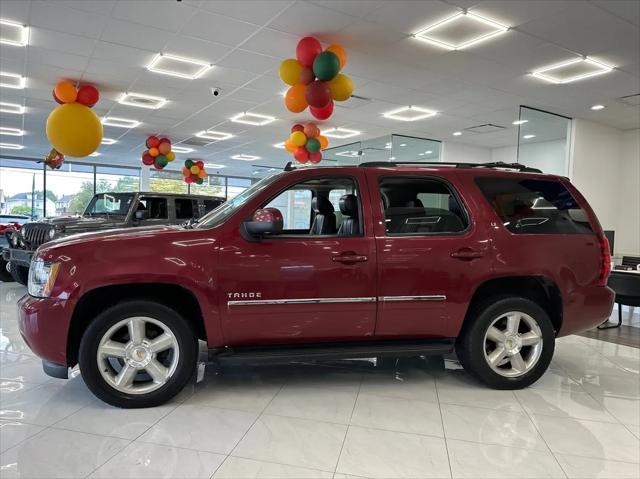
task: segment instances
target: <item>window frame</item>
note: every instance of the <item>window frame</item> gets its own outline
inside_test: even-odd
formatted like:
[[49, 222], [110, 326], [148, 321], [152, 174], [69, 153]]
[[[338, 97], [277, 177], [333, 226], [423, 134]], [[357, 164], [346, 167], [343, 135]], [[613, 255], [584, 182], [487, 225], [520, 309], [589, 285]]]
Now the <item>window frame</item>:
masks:
[[[466, 234], [471, 230], [472, 224], [472, 218], [467, 207], [458, 191], [452, 183], [446, 178], [430, 175], [422, 175], [414, 174], [412, 175], [388, 175], [378, 177], [378, 193], [382, 200], [382, 194], [381, 185], [385, 179], [403, 179], [409, 181], [417, 179], [436, 181], [441, 183], [447, 187], [452, 196], [456, 199], [464, 217], [466, 224], [465, 228], [458, 232], [435, 232], [431, 233], [427, 232], [417, 233], [389, 233], [384, 224], [385, 237], [399, 238], [406, 237], [432, 237], [455, 236], [462, 236]], [[380, 201], [378, 206], [382, 214], [382, 218], [386, 222], [387, 217], [384, 209], [382, 207], [384, 202]]]

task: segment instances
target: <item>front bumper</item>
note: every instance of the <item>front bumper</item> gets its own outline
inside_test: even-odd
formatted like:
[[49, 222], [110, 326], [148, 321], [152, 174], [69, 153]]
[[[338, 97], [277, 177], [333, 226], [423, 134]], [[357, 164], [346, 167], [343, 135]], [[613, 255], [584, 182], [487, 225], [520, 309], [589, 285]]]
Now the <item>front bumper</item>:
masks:
[[32, 258], [36, 251], [30, 251], [21, 249], [13, 248], [9, 248], [8, 251], [8, 258], [4, 258], [8, 261], [14, 264], [29, 268], [30, 264]]

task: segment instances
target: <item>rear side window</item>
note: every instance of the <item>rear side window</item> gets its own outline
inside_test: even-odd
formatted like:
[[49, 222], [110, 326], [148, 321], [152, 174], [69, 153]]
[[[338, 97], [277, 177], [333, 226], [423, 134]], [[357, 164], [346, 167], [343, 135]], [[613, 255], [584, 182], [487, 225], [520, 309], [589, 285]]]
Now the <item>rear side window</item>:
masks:
[[190, 219], [196, 216], [197, 208], [197, 200], [195, 200], [184, 198], [175, 198], [176, 219]]
[[585, 234], [593, 232], [586, 214], [568, 190], [558, 181], [541, 180], [537, 179], [501, 178], [482, 177], [475, 180], [480, 189], [507, 229], [512, 233], [531, 234]]

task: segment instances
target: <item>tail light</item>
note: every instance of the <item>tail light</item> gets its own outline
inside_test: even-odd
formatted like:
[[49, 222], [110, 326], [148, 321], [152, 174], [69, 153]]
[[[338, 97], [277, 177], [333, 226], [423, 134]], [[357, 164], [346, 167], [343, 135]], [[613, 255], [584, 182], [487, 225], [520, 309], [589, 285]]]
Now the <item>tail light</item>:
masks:
[[601, 258], [601, 263], [599, 275], [597, 284], [600, 286], [606, 286], [611, 270], [611, 259], [610, 246], [608, 240], [604, 235], [599, 238], [599, 243]]

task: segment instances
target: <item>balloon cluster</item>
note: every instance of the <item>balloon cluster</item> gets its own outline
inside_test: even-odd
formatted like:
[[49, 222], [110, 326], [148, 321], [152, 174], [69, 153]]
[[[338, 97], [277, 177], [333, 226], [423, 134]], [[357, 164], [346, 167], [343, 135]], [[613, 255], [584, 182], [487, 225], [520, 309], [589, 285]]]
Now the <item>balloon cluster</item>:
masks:
[[291, 133], [289, 137], [285, 142], [285, 149], [293, 154], [296, 161], [303, 164], [309, 162], [314, 163], [319, 163], [322, 159], [322, 150], [326, 149], [328, 145], [328, 139], [320, 134], [319, 128], [313, 123], [307, 123], [306, 125], [298, 124], [294, 125], [291, 129]]
[[165, 137], [161, 138], [151, 135], [146, 139], [146, 147], [149, 148], [142, 153], [142, 162], [146, 165], [150, 166], [153, 165], [156, 169], [161, 170], [170, 162], [175, 159], [175, 153], [171, 150], [172, 148], [171, 141]]
[[46, 125], [46, 134], [51, 144], [60, 154], [75, 157], [86, 157], [97, 150], [102, 140], [103, 130], [102, 125], [97, 115], [91, 108], [99, 101], [99, 92], [94, 86], [85, 85], [77, 89], [75, 85], [67, 81], [62, 81], [55, 85], [53, 92], [53, 98], [59, 105], [49, 115]]
[[299, 113], [305, 110], [308, 106], [311, 113], [317, 120], [327, 120], [333, 112], [334, 101], [345, 101], [351, 97], [354, 87], [352, 81], [347, 75], [338, 72], [344, 68], [347, 61], [346, 51], [340, 45], [332, 45], [323, 51], [320, 42], [312, 37], [305, 37], [300, 40], [296, 48], [296, 59], [287, 59], [282, 62], [279, 69], [280, 78], [287, 84], [291, 86], [285, 94], [285, 105], [290, 112]]
[[64, 161], [64, 156], [60, 153], [53, 147], [45, 158], [44, 163], [49, 167], [54, 170], [59, 169], [62, 165]]
[[203, 161], [199, 160], [195, 161], [187, 159], [184, 164], [182, 171], [184, 177], [184, 181], [188, 184], [195, 183], [199, 185], [204, 184], [204, 179], [207, 175], [205, 170]]

